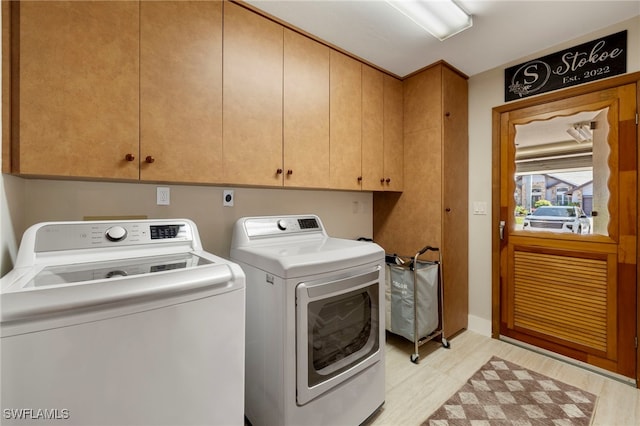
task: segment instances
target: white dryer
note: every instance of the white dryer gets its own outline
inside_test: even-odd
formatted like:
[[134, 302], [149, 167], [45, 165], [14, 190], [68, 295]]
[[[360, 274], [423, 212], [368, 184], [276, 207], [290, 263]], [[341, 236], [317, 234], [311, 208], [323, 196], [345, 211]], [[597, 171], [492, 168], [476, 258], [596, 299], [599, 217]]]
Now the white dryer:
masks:
[[231, 259], [243, 268], [247, 277], [245, 415], [253, 426], [359, 425], [382, 406], [385, 398], [384, 251], [377, 244], [329, 237], [320, 219], [314, 215], [299, 216], [251, 217], [238, 220], [234, 229], [231, 247]]
[[0, 281], [1, 329], [1, 404], [3, 425], [49, 424], [72, 425], [243, 425], [244, 361], [244, 318], [245, 276], [238, 265], [203, 251], [195, 224], [188, 219], [108, 222], [53, 222], [34, 225], [25, 232], [14, 269]]

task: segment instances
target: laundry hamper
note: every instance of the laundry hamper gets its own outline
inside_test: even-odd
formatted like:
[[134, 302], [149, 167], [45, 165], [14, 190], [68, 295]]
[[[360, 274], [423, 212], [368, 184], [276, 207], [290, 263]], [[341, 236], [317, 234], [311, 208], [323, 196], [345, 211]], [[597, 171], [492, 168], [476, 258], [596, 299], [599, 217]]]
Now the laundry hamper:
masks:
[[[414, 343], [414, 352], [410, 358], [413, 363], [419, 363], [419, 346], [437, 337], [441, 338], [442, 345], [446, 348], [451, 347], [443, 334], [442, 307], [442, 276], [440, 252], [438, 248], [427, 246], [410, 258], [395, 255], [387, 256], [386, 267], [386, 290], [387, 306], [386, 329], [392, 333], [402, 336]], [[428, 251], [434, 251], [438, 253], [438, 260], [432, 261], [417, 259]]]

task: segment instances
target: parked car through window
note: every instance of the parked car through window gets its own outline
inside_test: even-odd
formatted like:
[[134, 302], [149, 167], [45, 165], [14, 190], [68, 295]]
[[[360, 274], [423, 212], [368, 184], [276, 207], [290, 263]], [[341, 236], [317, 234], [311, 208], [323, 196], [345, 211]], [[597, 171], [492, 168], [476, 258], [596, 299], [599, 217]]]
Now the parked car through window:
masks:
[[553, 232], [570, 232], [578, 234], [589, 234], [592, 232], [591, 227], [591, 221], [580, 207], [576, 206], [541, 206], [524, 218], [523, 230], [541, 230]]

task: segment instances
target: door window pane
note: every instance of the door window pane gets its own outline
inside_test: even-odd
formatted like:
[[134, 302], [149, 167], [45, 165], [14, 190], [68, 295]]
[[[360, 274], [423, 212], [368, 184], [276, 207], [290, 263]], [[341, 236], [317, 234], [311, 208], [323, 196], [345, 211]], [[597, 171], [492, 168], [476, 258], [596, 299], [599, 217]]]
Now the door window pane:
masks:
[[609, 220], [608, 204], [609, 200], [608, 180], [610, 175], [608, 164], [609, 156], [607, 112], [607, 108], [602, 110], [585, 112], [516, 126], [515, 207], [516, 230], [573, 233], [577, 235], [594, 234], [608, 235], [607, 227]]

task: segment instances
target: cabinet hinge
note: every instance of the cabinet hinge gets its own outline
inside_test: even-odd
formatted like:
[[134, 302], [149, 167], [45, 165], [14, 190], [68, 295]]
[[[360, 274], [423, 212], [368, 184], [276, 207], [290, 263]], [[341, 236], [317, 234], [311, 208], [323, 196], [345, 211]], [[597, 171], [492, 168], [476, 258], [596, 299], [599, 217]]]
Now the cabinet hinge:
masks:
[[635, 347], [637, 350], [638, 346], [638, 338], [636, 335], [635, 340]]
[[637, 112], [635, 116], [636, 125], [640, 124], [639, 123], [639, 115]]

